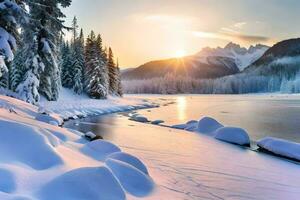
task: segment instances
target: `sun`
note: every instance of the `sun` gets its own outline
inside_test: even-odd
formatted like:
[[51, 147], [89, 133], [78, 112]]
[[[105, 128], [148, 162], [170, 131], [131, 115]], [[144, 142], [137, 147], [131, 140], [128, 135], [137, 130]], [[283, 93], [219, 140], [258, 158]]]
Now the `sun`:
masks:
[[175, 57], [177, 58], [181, 58], [185, 56], [186, 56], [186, 51], [184, 50], [179, 50], [175, 52]]

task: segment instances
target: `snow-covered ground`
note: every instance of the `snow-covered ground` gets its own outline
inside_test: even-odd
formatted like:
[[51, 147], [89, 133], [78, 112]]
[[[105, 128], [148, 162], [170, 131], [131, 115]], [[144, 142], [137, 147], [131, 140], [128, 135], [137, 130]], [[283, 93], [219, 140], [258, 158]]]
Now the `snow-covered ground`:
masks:
[[300, 169], [299, 164], [269, 155], [252, 151], [241, 147], [213, 139], [213, 137], [203, 134], [196, 133], [143, 123], [133, 121], [122, 115], [106, 116], [98, 118], [85, 119], [67, 122], [80, 129], [93, 130], [100, 130], [96, 134], [101, 134], [109, 131], [109, 135], [104, 133], [104, 137], [118, 145], [127, 152], [137, 156], [145, 163], [148, 168], [148, 172], [155, 182], [157, 186], [153, 194], [144, 198], [151, 200], [163, 200], [167, 199], [178, 200], [186, 199], [188, 200], [217, 199], [231, 199], [283, 200], [298, 200], [300, 197]]
[[[69, 113], [76, 116], [80, 113], [89, 114], [99, 114], [100, 111], [107, 112], [112, 112], [145, 107], [147, 103], [132, 99], [99, 101], [86, 99], [80, 100], [75, 103], [69, 100], [65, 100], [55, 103], [50, 103], [48, 108], [40, 108], [12, 98], [4, 96], [0, 96], [0, 192], [0, 200], [11, 200], [67, 200], [82, 200], [89, 199], [116, 200], [137, 197], [145, 197], [152, 193], [155, 187], [155, 183], [149, 175], [146, 166], [136, 157], [127, 153], [123, 152], [121, 148], [105, 140], [95, 140], [91, 142], [85, 139], [85, 135], [79, 132], [59, 127], [63, 120], [60, 116], [67, 117], [64, 109], [68, 109]], [[55, 111], [62, 111], [58, 113], [47, 112], [56, 106]], [[76, 107], [76, 103], [81, 106]], [[78, 109], [70, 110], [75, 107]]]
[[87, 96], [83, 95], [77, 95], [72, 91], [64, 88], [63, 87], [58, 101], [52, 102], [42, 99], [40, 105], [40, 109], [56, 113], [57, 114], [64, 119], [72, 119], [80, 117], [84, 117], [94, 115], [99, 115], [112, 113], [117, 112], [123, 112], [138, 109], [156, 107], [157, 105], [149, 101], [139, 98], [131, 97], [122, 98], [114, 97], [110, 97], [106, 100], [101, 100], [91, 99]]

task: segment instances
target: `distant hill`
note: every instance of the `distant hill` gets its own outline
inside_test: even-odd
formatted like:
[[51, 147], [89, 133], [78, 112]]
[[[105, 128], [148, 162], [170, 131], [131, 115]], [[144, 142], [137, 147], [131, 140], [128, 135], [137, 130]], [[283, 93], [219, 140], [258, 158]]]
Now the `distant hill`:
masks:
[[299, 72], [300, 68], [300, 37], [295, 39], [291, 39], [282, 41], [276, 44], [272, 47], [267, 50], [259, 59], [249, 66], [243, 71], [246, 73], [254, 73], [264, 75], [270, 75], [287, 76], [288, 79], [291, 76], [295, 76]]
[[169, 73], [173, 74], [177, 76], [187, 76], [195, 78], [203, 79], [208, 78], [216, 78], [225, 76], [235, 74], [239, 72], [249, 65], [256, 61], [261, 55], [263, 55], [268, 48], [267, 46], [261, 45], [252, 46], [249, 48], [244, 48], [239, 45], [233, 43], [229, 43], [228, 45], [223, 48], [204, 48], [198, 53], [194, 55], [181, 58], [174, 58], [162, 60], [152, 61], [140, 66], [137, 68], [125, 71], [122, 72], [122, 79], [126, 80], [130, 80], [147, 79], [157, 77], [163, 77]]

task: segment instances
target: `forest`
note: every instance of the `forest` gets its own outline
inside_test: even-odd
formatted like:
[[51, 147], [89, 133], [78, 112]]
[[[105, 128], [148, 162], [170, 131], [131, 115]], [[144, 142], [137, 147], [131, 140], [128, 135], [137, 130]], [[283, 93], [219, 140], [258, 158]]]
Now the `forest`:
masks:
[[[64, 23], [65, 14], [61, 10], [71, 5], [71, 0], [52, 0], [48, 1], [40, 0], [0, 0], [0, 79], [1, 93], [12, 96], [33, 104], [38, 104], [40, 100], [41, 95], [50, 101], [54, 101], [58, 100], [61, 87], [69, 88], [79, 95], [86, 94], [92, 98], [99, 99], [105, 99], [109, 95], [113, 95], [122, 96], [122, 91], [120, 77], [120, 72], [117, 59], [115, 59], [111, 48], [103, 46], [101, 35], [91, 31], [87, 38], [84, 37], [84, 31], [78, 27], [77, 19], [75, 16], [71, 27], [66, 26]], [[68, 31], [72, 32], [72, 39], [66, 40], [65, 33]]]

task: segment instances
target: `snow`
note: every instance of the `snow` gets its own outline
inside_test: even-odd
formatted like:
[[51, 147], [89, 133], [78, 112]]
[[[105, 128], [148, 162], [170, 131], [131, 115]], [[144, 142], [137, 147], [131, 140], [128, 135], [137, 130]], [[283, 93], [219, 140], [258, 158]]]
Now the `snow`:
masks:
[[107, 157], [110, 159], [113, 159], [121, 161], [129, 164], [133, 166], [145, 174], [149, 175], [148, 174], [148, 172], [147, 168], [138, 158], [131, 155], [127, 153], [122, 152], [118, 152], [116, 153], [111, 154]]
[[219, 122], [214, 119], [210, 117], [205, 117], [203, 118], [198, 122], [197, 131], [201, 133], [209, 134], [213, 134], [216, 130], [222, 127], [223, 127], [223, 125], [219, 123]]
[[87, 132], [86, 134], [85, 132], [85, 136], [91, 139], [93, 139], [97, 136], [95, 134], [91, 132]]
[[219, 128], [215, 133], [215, 138], [219, 140], [231, 143], [236, 144], [243, 146], [250, 146], [250, 139], [248, 134], [245, 130], [241, 128], [231, 127], [222, 127], [224, 128]]
[[129, 119], [131, 120], [144, 123], [149, 122], [149, 120], [145, 117], [141, 115], [134, 115]]
[[258, 141], [257, 145], [262, 149], [275, 154], [281, 156], [296, 160], [300, 161], [300, 144], [298, 143], [293, 142], [281, 139], [271, 137], [267, 137]]
[[163, 123], [165, 122], [162, 120], [155, 120], [150, 123], [152, 124], [157, 125]]
[[[156, 186], [150, 195], [144, 198], [148, 200], [163, 200], [168, 199], [177, 200], [210, 199], [215, 200], [224, 199], [243, 200], [241, 199], [278, 200], [299, 200], [300, 194], [300, 169], [298, 164], [269, 155], [227, 144], [214, 139], [204, 134], [192, 133], [187, 133], [186, 131], [132, 121], [128, 122], [128, 118], [124, 116], [108, 116], [102, 117], [103, 121], [98, 124], [100, 134], [103, 126], [112, 134], [111, 140], [120, 146], [132, 155], [136, 156], [144, 162], [148, 168], [148, 171], [154, 181]], [[154, 110], [150, 113], [160, 112], [163, 107]], [[106, 122], [113, 117], [114, 121], [113, 124]], [[95, 130], [95, 124], [91, 129]], [[135, 200], [140, 198], [131, 198]], [[122, 186], [125, 184], [121, 182]]]
[[15, 44], [15, 40], [14, 39], [4, 28], [0, 27], [0, 52], [4, 52], [5, 59], [8, 61], [12, 61], [14, 58], [13, 52], [12, 50], [14, 46], [10, 46]]
[[251, 46], [247, 49], [248, 48], [239, 47], [241, 46], [231, 43], [228, 44], [228, 45], [223, 48], [217, 47], [219, 48], [205, 48], [200, 51], [197, 55], [199, 60], [205, 63], [208, 63], [209, 58], [214, 57], [225, 57], [234, 59], [235, 63], [239, 69], [241, 71], [261, 57], [268, 49], [268, 47], [266, 46], [261, 45]]
[[125, 190], [129, 192], [131, 194], [138, 197], [143, 197], [149, 195], [153, 191], [155, 186], [154, 183], [151, 178], [142, 172], [131, 165], [127, 163], [117, 160], [112, 159], [108, 159], [105, 163], [112, 170], [114, 174], [118, 179]]
[[98, 160], [103, 160], [109, 155], [116, 152], [120, 152], [122, 150], [117, 146], [108, 141], [102, 140], [96, 140], [94, 141], [93, 141], [84, 146], [82, 149], [83, 152], [89, 155], [93, 155], [94, 158]]
[[151, 102], [145, 101], [137, 98], [131, 97], [122, 98], [114, 97], [110, 97], [106, 100], [102, 100], [90, 99], [88, 96], [75, 94], [72, 90], [62, 88], [60, 94], [58, 101], [52, 101], [50, 102], [45, 99], [41, 99], [40, 105], [40, 109], [45, 109], [55, 113], [65, 120], [74, 118], [79, 117], [83, 117], [95, 115], [99, 115], [118, 112], [122, 112], [140, 109], [148, 108], [157, 107], [157, 105]]
[[[149, 195], [155, 186], [151, 178], [143, 171], [148, 171], [145, 165], [136, 157], [124, 152], [119, 155], [110, 155], [113, 153], [120, 152], [124, 149], [110, 142], [102, 140], [97, 140], [90, 142], [85, 139], [84, 134], [80, 132], [56, 126], [64, 120], [58, 115], [46, 108], [39, 108], [35, 106], [13, 98], [4, 96], [0, 96], [0, 170], [0, 199], [6, 200], [10, 199], [14, 200], [18, 199], [61, 200], [70, 199], [74, 200], [91, 199], [98, 199], [102, 200], [113, 199], [132, 199], [136, 197], [145, 196]], [[125, 164], [115, 164], [116, 159], [123, 160]], [[114, 158], [113, 162], [105, 160], [109, 155]], [[110, 110], [115, 110], [114, 105], [110, 105]], [[129, 180], [136, 177], [136, 180]], [[137, 188], [135, 184], [139, 185]]]
[[77, 200], [90, 199], [109, 200], [107, 199], [125, 200], [126, 198], [125, 194], [117, 179], [114, 176], [106, 167], [91, 167], [89, 168], [82, 168], [73, 170], [62, 175], [56, 178], [43, 187], [44, 188], [39, 191], [37, 197], [41, 199], [50, 200], [63, 200], [68, 199]]

